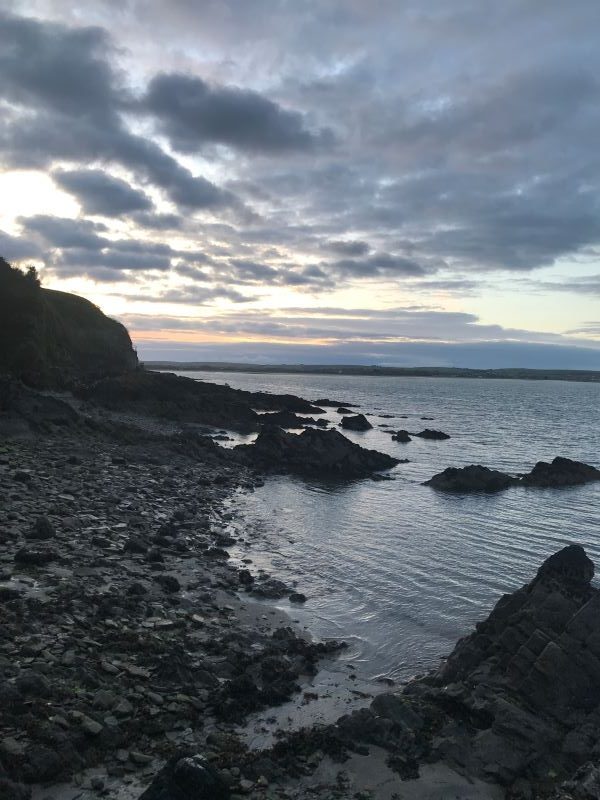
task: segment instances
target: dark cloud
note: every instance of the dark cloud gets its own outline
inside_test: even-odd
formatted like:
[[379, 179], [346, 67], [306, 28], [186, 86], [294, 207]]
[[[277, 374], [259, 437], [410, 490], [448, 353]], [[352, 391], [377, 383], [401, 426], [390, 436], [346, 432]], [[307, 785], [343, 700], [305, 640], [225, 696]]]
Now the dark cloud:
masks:
[[31, 217], [19, 219], [23, 227], [30, 234], [38, 235], [48, 247], [65, 249], [78, 248], [88, 251], [98, 251], [110, 244], [110, 240], [98, 234], [108, 231], [104, 223], [98, 223], [83, 219], [75, 219], [56, 217], [48, 215], [37, 215]]
[[202, 79], [191, 75], [163, 73], [153, 77], [140, 105], [159, 120], [161, 130], [168, 138], [173, 148], [184, 153], [196, 153], [207, 143], [222, 144], [234, 148], [251, 152], [277, 153], [291, 151], [306, 151], [331, 142], [333, 137], [330, 131], [314, 133], [308, 130], [300, 113], [285, 109], [257, 92], [233, 87], [210, 86]]
[[97, 161], [120, 164], [164, 190], [175, 203], [185, 208], [198, 209], [232, 208], [242, 212], [242, 206], [231, 192], [221, 189], [201, 176], [195, 176], [154, 142], [129, 131], [122, 114], [131, 100], [116, 71], [107, 60], [112, 43], [106, 32], [98, 28], [75, 28], [3, 14], [0, 18], [0, 91], [13, 107], [3, 118], [0, 128], [0, 147], [5, 163], [15, 167], [48, 167], [57, 159], [72, 161]]
[[23, 237], [10, 235], [4, 231], [0, 230], [0, 256], [9, 262], [19, 262], [28, 259], [39, 259], [42, 254], [40, 247], [34, 242]]
[[330, 266], [334, 272], [342, 276], [353, 278], [398, 277], [408, 276], [410, 277], [423, 276], [436, 270], [431, 267], [425, 266], [412, 259], [399, 255], [394, 255], [386, 253], [376, 253], [363, 259], [352, 259], [348, 258], [335, 261]]
[[336, 254], [348, 257], [358, 257], [365, 256], [370, 250], [370, 246], [365, 241], [349, 240], [338, 240], [324, 243], [322, 248]]
[[93, 215], [100, 215], [110, 217], [115, 217], [137, 211], [147, 212], [151, 210], [153, 206], [151, 199], [143, 192], [133, 187], [125, 181], [110, 175], [102, 170], [57, 170], [51, 175], [62, 188], [76, 196], [86, 213]]

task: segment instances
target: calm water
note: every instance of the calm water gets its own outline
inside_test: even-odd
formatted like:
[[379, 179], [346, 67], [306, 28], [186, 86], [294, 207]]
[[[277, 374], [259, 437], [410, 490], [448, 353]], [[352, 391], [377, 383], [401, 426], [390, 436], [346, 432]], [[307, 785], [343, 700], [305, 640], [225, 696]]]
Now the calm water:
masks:
[[[477, 463], [509, 471], [528, 471], [536, 461], [562, 455], [600, 466], [600, 384], [460, 379], [324, 376], [257, 375], [233, 373], [196, 373], [192, 376], [245, 389], [293, 393], [311, 399], [327, 397], [358, 403], [375, 427], [372, 431], [347, 435], [360, 444], [411, 460], [391, 470], [394, 482], [361, 481], [335, 486], [285, 477], [269, 479], [264, 487], [238, 501], [247, 521], [247, 537], [254, 540], [250, 554], [256, 566], [273, 569], [280, 578], [298, 581], [298, 588], [310, 598], [305, 608], [292, 614], [321, 636], [342, 636], [353, 643], [351, 655], [367, 675], [384, 674], [401, 679], [434, 666], [502, 594], [530, 579], [543, 559], [567, 543], [580, 542], [600, 566], [600, 484], [560, 490], [514, 488], [496, 495], [447, 496], [419, 484], [445, 467]], [[415, 431], [434, 426], [452, 435], [450, 440], [439, 442], [415, 439], [407, 445], [393, 442], [380, 423]], [[393, 419], [380, 418], [380, 414], [398, 415]], [[327, 418], [340, 421], [334, 410]]]

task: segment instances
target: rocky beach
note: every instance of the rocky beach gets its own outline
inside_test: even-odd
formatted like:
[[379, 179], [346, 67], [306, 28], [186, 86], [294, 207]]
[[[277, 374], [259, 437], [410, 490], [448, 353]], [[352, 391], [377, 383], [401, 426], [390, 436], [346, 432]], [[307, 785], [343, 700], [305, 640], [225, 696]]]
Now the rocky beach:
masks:
[[[528, 583], [501, 597], [486, 618], [434, 670], [395, 686], [392, 681], [361, 685], [350, 659], [339, 669], [343, 640], [318, 640], [270, 601], [288, 598], [290, 611], [308, 601], [302, 588], [254, 565], [253, 540], [232, 510], [232, 498], [253, 491], [276, 473], [339, 482], [389, 479], [388, 470], [407, 461], [351, 441], [323, 415], [335, 407], [341, 429], [364, 432], [374, 427], [351, 400], [307, 399], [288, 393], [251, 392], [140, 368], [126, 331], [77, 298], [66, 303], [84, 313], [93, 336], [75, 341], [66, 324], [56, 328], [56, 341], [44, 339], [33, 324], [27, 349], [10, 350], [10, 330], [4, 332], [0, 396], [0, 798], [6, 800], [74, 800], [104, 797], [126, 800], [259, 800], [329, 798], [433, 800], [445, 798], [576, 799], [600, 797], [600, 590], [593, 585], [594, 565], [580, 545], [571, 543], [531, 568]], [[597, 468], [560, 456], [517, 475], [477, 465], [445, 469], [425, 483], [443, 494], [491, 493], [506, 489], [561, 490], [599, 481]], [[451, 435], [429, 428], [420, 432], [390, 431], [401, 448], [416, 439], [444, 443]], [[56, 297], [28, 284], [43, 312], [52, 315]], [[115, 356], [94, 361], [97, 343], [109, 340]], [[40, 356], [35, 365], [23, 359], [33, 346]], [[236, 444], [235, 436], [252, 434], [254, 440]]]

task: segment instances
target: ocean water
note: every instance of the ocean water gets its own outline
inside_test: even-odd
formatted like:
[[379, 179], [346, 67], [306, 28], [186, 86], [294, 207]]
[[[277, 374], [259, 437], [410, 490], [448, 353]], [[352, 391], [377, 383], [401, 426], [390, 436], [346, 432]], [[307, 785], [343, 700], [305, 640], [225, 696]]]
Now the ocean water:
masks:
[[[271, 477], [263, 487], [234, 501], [243, 516], [242, 536], [250, 546], [247, 554], [255, 564], [298, 586], [310, 598], [304, 608], [290, 607], [287, 599], [278, 603], [320, 637], [344, 637], [351, 645], [348, 656], [366, 678], [382, 674], [400, 680], [432, 668], [477, 621], [484, 618], [501, 595], [531, 580], [542, 560], [569, 542], [581, 543], [600, 567], [600, 483], [558, 490], [516, 487], [494, 495], [447, 495], [420, 484], [445, 467], [477, 463], [512, 472], [526, 472], [538, 461], [561, 455], [600, 466], [600, 384], [541, 381], [295, 375], [257, 375], [242, 373], [185, 373], [191, 376], [244, 389], [296, 394], [309, 399], [328, 397], [358, 404], [375, 428], [364, 433], [344, 433], [355, 442], [410, 460], [389, 472], [394, 481], [375, 482], [368, 479], [341, 484], [287, 477]], [[439, 428], [452, 436], [443, 442], [415, 439], [407, 445], [393, 442], [387, 430], [402, 428], [415, 432], [427, 427]], [[325, 415], [337, 424], [341, 417], [332, 409]]]

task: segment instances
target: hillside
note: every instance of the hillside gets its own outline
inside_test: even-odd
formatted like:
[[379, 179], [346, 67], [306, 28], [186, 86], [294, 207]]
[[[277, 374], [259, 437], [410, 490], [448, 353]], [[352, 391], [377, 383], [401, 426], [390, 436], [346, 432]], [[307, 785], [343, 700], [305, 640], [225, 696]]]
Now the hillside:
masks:
[[78, 296], [42, 288], [34, 271], [24, 273], [10, 266], [4, 259], [0, 258], [0, 373], [8, 373], [35, 387], [62, 387], [107, 375], [119, 374], [137, 367], [138, 361], [128, 333], [124, 326], [106, 316], [92, 303]]

